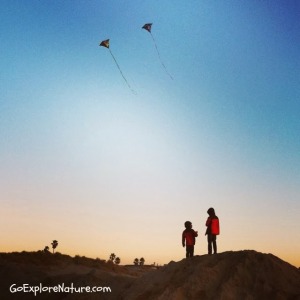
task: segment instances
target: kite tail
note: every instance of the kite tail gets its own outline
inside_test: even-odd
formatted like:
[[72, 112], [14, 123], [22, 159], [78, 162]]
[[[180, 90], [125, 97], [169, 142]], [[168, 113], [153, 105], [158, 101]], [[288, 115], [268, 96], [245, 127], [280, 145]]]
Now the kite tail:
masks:
[[133, 90], [125, 77], [119, 65], [110, 49], [108, 48], [110, 52], [110, 53], [114, 60], [120, 72], [120, 73], [122, 76], [124, 80], [129, 88], [135, 95], [137, 94], [135, 90]]
[[159, 59], [166, 72], [170, 77], [173, 81], [173, 78], [168, 71], [161, 58], [156, 42], [151, 32], [150, 30], [150, 32], [151, 36], [155, 46]]

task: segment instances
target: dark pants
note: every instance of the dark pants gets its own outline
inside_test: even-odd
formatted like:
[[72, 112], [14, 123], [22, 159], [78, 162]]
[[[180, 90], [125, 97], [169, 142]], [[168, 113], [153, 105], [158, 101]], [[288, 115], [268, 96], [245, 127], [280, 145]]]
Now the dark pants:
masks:
[[218, 253], [217, 252], [216, 236], [217, 235], [209, 234], [207, 235], [208, 247], [208, 254], [212, 254], [212, 247], [213, 249], [214, 254]]
[[186, 245], [186, 258], [191, 257], [195, 256], [194, 255], [194, 245]]

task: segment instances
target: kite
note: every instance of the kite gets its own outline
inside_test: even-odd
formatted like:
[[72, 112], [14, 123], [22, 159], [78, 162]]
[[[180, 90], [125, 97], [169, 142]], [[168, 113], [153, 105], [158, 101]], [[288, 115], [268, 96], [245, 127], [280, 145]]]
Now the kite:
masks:
[[159, 59], [161, 64], [165, 70], [168, 75], [169, 75], [172, 80], [173, 80], [173, 78], [168, 71], [166, 67], [161, 58], [156, 42], [151, 32], [152, 27], [152, 23], [147, 23], [141, 28], [147, 30], [150, 34], [154, 43], [158, 56]]
[[103, 41], [98, 45], [101, 46], [102, 46], [108, 49], [118, 68], [124, 80], [131, 91], [135, 94], [137, 93], [132, 89], [124, 75], [119, 65], [112, 52], [111, 51], [109, 45], [110, 47], [109, 39]]

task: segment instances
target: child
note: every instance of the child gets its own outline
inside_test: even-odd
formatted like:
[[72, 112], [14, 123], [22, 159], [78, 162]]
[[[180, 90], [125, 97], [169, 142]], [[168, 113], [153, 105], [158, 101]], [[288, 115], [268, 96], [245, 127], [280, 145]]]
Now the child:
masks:
[[216, 235], [219, 235], [220, 231], [219, 226], [219, 220], [217, 216], [216, 217], [215, 212], [213, 208], [209, 208], [207, 212], [209, 215], [206, 222], [207, 229], [206, 232], [208, 244], [208, 254], [212, 254], [212, 247], [215, 255], [217, 252]]
[[195, 237], [199, 236], [198, 235], [198, 232], [193, 230], [192, 228], [192, 224], [190, 221], [186, 221], [184, 224], [186, 229], [183, 231], [182, 236], [182, 246], [185, 247], [186, 245], [186, 258], [191, 257], [193, 257], [194, 253]]

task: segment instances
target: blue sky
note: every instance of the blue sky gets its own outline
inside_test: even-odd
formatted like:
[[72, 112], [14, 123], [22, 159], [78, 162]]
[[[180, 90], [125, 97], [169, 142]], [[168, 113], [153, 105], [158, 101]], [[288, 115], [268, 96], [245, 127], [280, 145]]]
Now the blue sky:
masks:
[[[272, 253], [296, 265], [300, 265], [298, 254], [300, 250], [299, 216], [300, 148], [300, 91], [300, 3], [296, 1], [176, 1], [136, 1], [2, 1], [1, 19], [0, 102], [0, 134], [1, 144], [0, 197], [3, 215], [0, 222], [5, 231], [1, 251], [38, 250], [57, 238], [60, 252], [105, 258], [114, 251], [124, 263], [132, 262], [135, 257], [144, 256], [147, 262], [165, 263], [185, 257], [179, 241], [184, 221], [191, 220], [200, 234], [196, 246], [196, 254], [206, 254], [206, 241], [203, 235], [207, 209], [212, 205], [221, 219], [222, 233], [218, 239], [220, 251], [248, 249]], [[110, 48], [129, 84], [137, 93], [132, 93], [124, 81], [108, 50], [99, 46], [100, 41], [110, 38]], [[174, 80], [170, 79], [160, 62], [150, 34], [141, 28], [147, 22], [153, 22], [152, 32], [163, 62]]]

